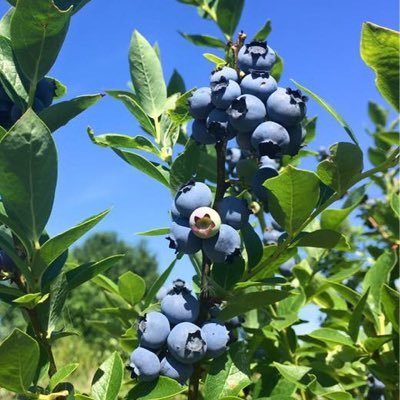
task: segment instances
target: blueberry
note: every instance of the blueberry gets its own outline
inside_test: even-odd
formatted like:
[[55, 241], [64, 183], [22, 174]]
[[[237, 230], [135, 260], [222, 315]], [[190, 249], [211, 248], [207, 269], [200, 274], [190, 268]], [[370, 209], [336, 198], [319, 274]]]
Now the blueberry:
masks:
[[11, 125], [10, 112], [13, 105], [10, 101], [0, 101], [0, 125], [7, 128]]
[[296, 263], [295, 259], [293, 258], [291, 258], [279, 266], [279, 270], [282, 276], [288, 276], [291, 274], [292, 270]]
[[225, 322], [226, 327], [229, 329], [234, 329], [240, 327], [244, 321], [244, 318], [241, 316], [236, 316]]
[[189, 106], [189, 111], [193, 118], [198, 119], [206, 119], [210, 112], [214, 107], [211, 101], [211, 89], [208, 87], [202, 87], [197, 89], [188, 100]]
[[161, 311], [168, 319], [171, 324], [174, 325], [184, 322], [193, 322], [197, 320], [199, 313], [199, 307], [200, 309], [199, 301], [191, 292], [191, 290], [187, 288], [184, 281], [179, 279], [174, 281], [174, 286], [161, 301]]
[[204, 338], [203, 338], [201, 329], [193, 323], [187, 322], [182, 322], [175, 326], [172, 330], [167, 340], [169, 352], [175, 359], [184, 364], [192, 364], [200, 360], [205, 356], [207, 349], [207, 344]]
[[208, 309], [209, 313], [212, 318], [216, 318], [219, 314], [221, 311], [221, 305], [219, 304], [214, 304]]
[[271, 158], [276, 158], [277, 156], [285, 153], [288, 147], [290, 142], [290, 138], [288, 133], [286, 129], [281, 125], [271, 121], [267, 121], [260, 124], [254, 131], [251, 137], [251, 142], [253, 147], [255, 148], [259, 155], [263, 156], [266, 155]]
[[234, 128], [239, 131], [246, 132], [254, 130], [258, 125], [264, 121], [266, 114], [266, 110], [263, 102], [255, 96], [246, 94], [240, 96], [232, 102], [232, 105], [228, 108], [227, 113], [229, 116], [229, 120], [233, 127]]
[[382, 400], [384, 399], [385, 389], [385, 384], [370, 374], [368, 377], [368, 385], [369, 389], [368, 391], [367, 400]]
[[138, 336], [140, 341], [140, 345], [143, 347], [156, 350], [161, 348], [165, 343], [170, 332], [170, 325], [168, 320], [166, 316], [159, 312], [151, 312], [145, 314], [138, 319]]
[[13, 261], [12, 260], [4, 250], [0, 250], [0, 280], [4, 280], [11, 279], [17, 272], [17, 268]]
[[239, 199], [233, 196], [228, 196], [219, 201], [217, 205], [217, 210], [220, 216], [223, 223], [229, 225], [235, 229], [240, 229], [244, 227], [248, 222], [250, 213], [246, 201], [242, 199]]
[[229, 331], [228, 330], [223, 323], [217, 320], [211, 320], [206, 322], [202, 326], [201, 331], [204, 338], [207, 344], [207, 349], [206, 356], [212, 358], [217, 357], [227, 351], [228, 347], [228, 343], [230, 339]]
[[177, 253], [194, 254], [201, 250], [202, 244], [201, 239], [194, 235], [190, 227], [188, 219], [181, 218], [171, 223], [170, 234], [167, 238], [170, 242], [169, 247], [176, 250]]
[[260, 168], [263, 167], [268, 167], [276, 169], [278, 169], [279, 166], [276, 160], [264, 155], [265, 156], [261, 156], [259, 160], [259, 164]]
[[156, 299], [159, 301], [161, 301], [167, 294], [171, 289], [172, 288], [168, 288], [164, 286], [160, 288], [156, 294]]
[[320, 161], [320, 162], [330, 157], [329, 149], [328, 151], [325, 147], [321, 146], [318, 151], [318, 161]]
[[176, 222], [178, 220], [182, 218], [181, 214], [180, 214], [175, 205], [175, 203], [173, 200], [171, 207], [171, 216], [172, 220]]
[[258, 169], [255, 174], [252, 181], [252, 190], [255, 196], [261, 201], [267, 201], [268, 197], [268, 190], [262, 185], [266, 180], [278, 175], [276, 169], [266, 166]]
[[228, 67], [223, 67], [222, 69], [216, 70], [211, 73], [210, 80], [211, 85], [219, 81], [223, 78], [227, 80], [232, 80], [236, 82], [238, 81], [238, 75], [235, 69]]
[[[12, 123], [14, 123], [18, 120], [19, 120], [22, 115], [22, 112], [20, 108], [15, 104], [11, 107], [10, 116]], [[43, 104], [40, 99], [35, 97], [34, 100], [32, 109], [38, 114], [45, 108]]]
[[195, 210], [194, 210], [189, 219], [189, 223], [192, 230], [194, 234], [198, 237], [202, 239], [207, 239], [212, 237], [216, 235], [220, 228], [221, 223], [221, 219], [218, 213], [213, 209], [209, 207], [201, 207]]
[[184, 385], [193, 373], [193, 366], [190, 364], [184, 364], [178, 361], [173, 357], [169, 353], [161, 360], [161, 372], [160, 370], [161, 375], [166, 376], [177, 381], [181, 384]]
[[252, 70], [270, 71], [274, 64], [276, 60], [276, 55], [274, 51], [268, 46], [266, 41], [262, 42], [258, 41], [253, 41], [252, 43], [246, 44], [239, 50], [238, 57], [238, 64], [241, 70], [246, 73]]
[[228, 165], [228, 168], [231, 173], [235, 168], [242, 156], [242, 152], [241, 149], [237, 148], [228, 148], [226, 151], [226, 156], [225, 158]]
[[238, 83], [232, 80], [226, 80], [225, 78], [221, 78], [221, 80], [216, 82], [212, 84], [211, 95], [211, 100], [215, 107], [222, 110], [226, 110], [237, 97], [241, 95], [241, 89]]
[[208, 207], [212, 204], [212, 192], [206, 184], [200, 182], [190, 181], [189, 182], [181, 186], [176, 195], [175, 200], [175, 204], [176, 208], [182, 216], [189, 218], [192, 212], [196, 209], [203, 206]]
[[156, 354], [142, 347], [139, 347], [133, 351], [130, 358], [130, 367], [132, 370], [132, 377], [137, 377], [143, 381], [150, 381], [154, 380], [159, 376], [160, 372], [160, 362]]
[[221, 140], [225, 138], [228, 140], [232, 139], [236, 136], [236, 132], [233, 128], [229, 122], [229, 116], [224, 110], [214, 109], [209, 115], [206, 122], [208, 130], [212, 135], [214, 135], [217, 141]]
[[276, 81], [269, 73], [260, 71], [252, 71], [251, 73], [245, 76], [242, 80], [240, 84], [241, 89], [243, 94], [250, 94], [258, 97], [261, 101], [266, 102], [269, 96], [277, 89], [277, 85]]
[[303, 136], [303, 129], [300, 123], [286, 128], [289, 134], [290, 140], [289, 144], [286, 149], [286, 154], [293, 156], [297, 155], [302, 146]]
[[4, 89], [4, 88], [0, 86], [0, 102], [3, 103], [11, 103], [11, 100]]
[[274, 230], [268, 230], [264, 232], [263, 237], [263, 241], [264, 245], [270, 245], [277, 244], [279, 238], [282, 234], [283, 233], [276, 230], [272, 229]]
[[35, 96], [40, 100], [43, 105], [44, 108], [50, 106], [52, 102], [55, 95], [56, 86], [55, 85], [54, 80], [46, 78], [42, 78], [37, 84]]
[[241, 243], [240, 236], [236, 230], [230, 226], [226, 224], [221, 224], [220, 229], [217, 235], [210, 239], [203, 241], [203, 249], [209, 259], [213, 262], [222, 263], [226, 261], [230, 261], [233, 256], [240, 254], [240, 245]]
[[192, 126], [192, 133], [191, 138], [197, 142], [197, 143], [206, 145], [209, 144], [215, 144], [217, 140], [216, 136], [209, 132], [205, 120], [197, 120], [197, 119], [193, 121]]
[[271, 220], [271, 224], [273, 229], [278, 231], [283, 232], [284, 230], [275, 220]]
[[270, 120], [279, 123], [284, 126], [292, 126], [301, 122], [306, 114], [306, 105], [307, 97], [302, 95], [301, 90], [293, 90], [289, 88], [278, 88], [275, 92], [271, 94], [267, 101], [267, 112]]
[[241, 150], [250, 152], [254, 152], [254, 148], [252, 147], [251, 140], [251, 136], [252, 132], [238, 132], [236, 136], [236, 141], [238, 145]]

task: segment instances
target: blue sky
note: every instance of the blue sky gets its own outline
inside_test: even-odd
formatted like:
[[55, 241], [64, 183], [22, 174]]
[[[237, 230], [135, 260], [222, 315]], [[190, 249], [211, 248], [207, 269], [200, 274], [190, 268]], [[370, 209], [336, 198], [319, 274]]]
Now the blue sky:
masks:
[[[368, 20], [397, 30], [398, 3], [394, 0], [375, 1], [338, 0], [328, 2], [319, 0], [297, 1], [281, 1], [247, 0], [239, 27], [251, 36], [270, 18], [274, 27], [268, 42], [284, 58], [285, 67], [281, 86], [288, 86], [290, 77], [313, 90], [335, 107], [355, 130], [364, 148], [369, 144], [364, 128], [368, 125], [367, 100], [385, 104], [375, 87], [373, 73], [362, 61], [359, 55], [359, 42], [362, 23]], [[183, 75], [188, 88], [206, 85], [212, 65], [201, 56], [210, 49], [196, 47], [183, 39], [177, 31], [221, 36], [213, 23], [199, 18], [195, 9], [172, 0], [149, 0], [142, 2], [127, 0], [110, 1], [104, 0], [93, 0], [73, 17], [65, 44], [50, 74], [68, 86], [67, 98], [116, 88], [125, 89], [129, 79], [128, 60], [128, 48], [132, 31], [137, 28], [151, 43], [159, 42], [164, 73], [167, 81], [175, 67]], [[90, 125], [98, 133], [112, 132], [136, 135], [142, 133], [134, 119], [119, 102], [107, 97], [55, 134], [59, 154], [59, 179], [53, 214], [49, 226], [50, 233], [55, 234], [108, 207], [112, 207], [112, 211], [96, 230], [115, 230], [126, 240], [133, 243], [138, 240], [133, 233], [169, 225], [168, 209], [171, 202], [171, 195], [165, 188], [120, 160], [111, 150], [100, 148], [90, 143], [85, 128]], [[308, 116], [319, 115], [317, 137], [313, 149], [339, 141], [349, 140], [342, 128], [314, 102], [310, 100]], [[164, 238], [148, 238], [149, 247], [158, 254], [161, 269], [165, 268], [174, 257]], [[173, 275], [192, 276], [189, 262], [181, 261]], [[2, 15], [9, 7], [4, 0], [0, 6]]]

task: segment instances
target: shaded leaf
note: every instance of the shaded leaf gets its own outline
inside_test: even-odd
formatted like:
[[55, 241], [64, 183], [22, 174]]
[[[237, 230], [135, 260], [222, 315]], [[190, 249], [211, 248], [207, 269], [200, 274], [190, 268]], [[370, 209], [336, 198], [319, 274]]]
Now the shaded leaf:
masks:
[[176, 93], [180, 93], [182, 94], [186, 92], [186, 89], [183, 77], [181, 75], [175, 68], [168, 83], [167, 90], [167, 96], [171, 96], [171, 95]]
[[166, 235], [170, 233], [170, 228], [155, 228], [157, 229], [147, 230], [149, 231], [140, 232], [136, 233], [136, 235], [141, 236], [162, 236]]
[[267, 20], [265, 24], [263, 26], [254, 36], [252, 40], [253, 41], [265, 41], [271, 32], [272, 31], [271, 20]]
[[338, 245], [341, 239], [344, 238], [340, 233], [332, 230], [325, 229], [321, 229], [311, 232], [303, 232], [299, 235], [299, 239], [296, 239], [295, 244], [296, 246], [305, 247], [312, 247], [329, 249], [333, 248]]
[[399, 310], [400, 296], [399, 292], [389, 287], [388, 285], [384, 284], [382, 288], [381, 297], [382, 304], [383, 310], [387, 319], [392, 323], [393, 329], [397, 332], [399, 332]]
[[343, 345], [352, 347], [354, 345], [352, 339], [344, 333], [335, 329], [329, 328], [320, 328], [308, 334], [308, 336], [321, 341], [325, 343], [330, 343]]
[[244, 0], [220, 0], [217, 2], [216, 11], [217, 23], [227, 38], [231, 39], [235, 31], [240, 19], [242, 12], [244, 4]]
[[224, 42], [217, 38], [207, 35], [198, 35], [188, 34], [181, 32], [179, 32], [181, 36], [190, 42], [198, 46], [214, 47], [215, 48], [225, 49], [226, 48], [226, 44]]
[[127, 400], [165, 400], [170, 399], [179, 394], [187, 390], [187, 387], [181, 385], [176, 381], [170, 378], [160, 376], [158, 379], [150, 382], [140, 382], [136, 385], [129, 391], [127, 396]]
[[362, 323], [364, 316], [364, 310], [368, 297], [369, 293], [369, 289], [367, 289], [367, 290], [360, 299], [353, 311], [349, 322], [348, 329], [349, 334], [353, 341], [356, 342], [359, 334], [360, 327]]

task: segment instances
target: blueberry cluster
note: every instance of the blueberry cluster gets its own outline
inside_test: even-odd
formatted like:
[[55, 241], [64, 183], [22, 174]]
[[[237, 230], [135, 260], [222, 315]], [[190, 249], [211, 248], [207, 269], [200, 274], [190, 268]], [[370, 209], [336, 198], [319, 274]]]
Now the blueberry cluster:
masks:
[[172, 206], [171, 213], [173, 221], [170, 230], [170, 247], [183, 254], [194, 254], [202, 249], [211, 261], [220, 263], [228, 261], [233, 257], [240, 254], [241, 239], [238, 230], [244, 227], [248, 222], [250, 213], [246, 201], [232, 196], [225, 197], [215, 205], [216, 210], [211, 208], [212, 200], [212, 193], [209, 187], [201, 182], [190, 181], [179, 188]]
[[[55, 96], [56, 87], [53, 79], [42, 78], [37, 85], [32, 109], [37, 113], [39, 113], [50, 106]], [[9, 97], [3, 87], [0, 86], [0, 125], [6, 129], [8, 129], [22, 116], [22, 111]]]
[[277, 164], [274, 160], [279, 158], [283, 155], [295, 156], [300, 149], [305, 136], [305, 131], [301, 124], [306, 114], [306, 104], [307, 98], [298, 90], [278, 87], [277, 83], [270, 73], [276, 59], [276, 53], [264, 42], [252, 42], [242, 46], [237, 56], [238, 71], [229, 67], [224, 67], [213, 72], [210, 78], [210, 87], [202, 87], [196, 90], [189, 100], [189, 110], [194, 119], [192, 127], [192, 139], [201, 144], [214, 144], [221, 140], [230, 140], [235, 138], [240, 148], [231, 152], [228, 156], [233, 162], [241, 156], [237, 150], [254, 153], [260, 158], [260, 167], [254, 178], [253, 191], [257, 198], [263, 202], [266, 198], [266, 189], [261, 186], [266, 179], [276, 175]]
[[139, 345], [131, 354], [129, 368], [133, 378], [138, 378], [143, 381], [153, 381], [160, 375], [172, 378], [184, 385], [193, 372], [193, 364], [204, 358], [215, 358], [226, 352], [232, 337], [230, 330], [239, 326], [241, 322], [239, 318], [235, 318], [225, 324], [214, 317], [219, 313], [215, 306], [210, 309], [210, 319], [203, 323], [201, 327], [195, 324], [198, 319], [200, 311], [200, 302], [183, 281], [179, 279], [173, 282], [172, 288], [161, 288], [157, 295], [157, 299], [161, 301], [161, 312], [153, 311], [145, 314], [139, 318], [137, 326]]

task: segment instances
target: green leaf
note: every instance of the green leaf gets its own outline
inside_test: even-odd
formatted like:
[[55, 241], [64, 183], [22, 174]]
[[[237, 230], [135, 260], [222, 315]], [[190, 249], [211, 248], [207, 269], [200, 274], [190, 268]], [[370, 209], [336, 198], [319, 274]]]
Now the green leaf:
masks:
[[354, 344], [351, 338], [344, 333], [335, 329], [329, 328], [320, 328], [308, 334], [308, 336], [321, 341], [325, 343], [332, 344], [336, 344], [348, 346], [352, 347]]
[[80, 10], [83, 6], [87, 4], [90, 0], [54, 0], [55, 5], [61, 9], [65, 10], [71, 8], [69, 7], [73, 6], [72, 13], [74, 14]]
[[363, 282], [363, 289], [366, 290], [370, 287], [370, 296], [372, 300], [372, 303], [376, 310], [379, 312], [381, 308], [381, 294], [383, 285], [389, 281], [390, 273], [396, 264], [397, 260], [396, 252], [390, 250], [386, 250], [376, 261], [374, 265], [370, 267], [365, 275]]
[[178, 93], [182, 94], [186, 92], [186, 88], [183, 77], [181, 75], [175, 68], [168, 83], [167, 90], [167, 96], [171, 96], [173, 94]]
[[124, 257], [124, 255], [114, 255], [100, 261], [84, 264], [80, 266], [68, 271], [65, 275], [67, 281], [68, 289], [71, 290], [77, 287], [96, 276], [103, 273], [113, 266], [113, 265]]
[[66, 365], [62, 367], [50, 378], [49, 387], [50, 391], [53, 391], [58, 384], [62, 382], [76, 370], [79, 365], [78, 363], [72, 363]]
[[271, 20], [267, 20], [265, 24], [263, 26], [255, 35], [252, 40], [253, 41], [265, 41], [271, 32], [272, 31]]
[[282, 58], [276, 52], [276, 61], [273, 66], [271, 70], [271, 74], [278, 83], [282, 74], [284, 66], [284, 62]]
[[4, 37], [0, 36], [0, 79], [1, 85], [14, 103], [18, 104], [21, 109], [25, 109], [28, 102], [28, 93], [17, 68], [10, 40]]
[[232, 288], [236, 283], [240, 281], [243, 275], [245, 268], [245, 264], [243, 258], [239, 257], [235, 257], [231, 263], [214, 263], [212, 269], [212, 279], [221, 287], [228, 290]]
[[398, 90], [399, 84], [399, 56], [399, 32], [369, 22], [363, 23], [361, 38], [361, 47], [360, 45], [361, 56], [365, 63], [374, 70], [376, 77], [375, 83], [379, 91], [386, 100], [399, 112], [399, 94]]
[[142, 236], [162, 236], [166, 235], [170, 233], [170, 229], [169, 227], [167, 228], [158, 228], [146, 231], [136, 233], [135, 235]]
[[237, 315], [243, 314], [254, 309], [260, 309], [284, 299], [290, 295], [290, 293], [280, 290], [273, 289], [269, 290], [261, 291], [256, 292], [244, 293], [239, 296], [235, 297], [229, 299], [225, 308], [220, 312], [219, 317], [222, 320], [227, 320]]
[[209, 53], [203, 53], [203, 57], [215, 64], [216, 64], [216, 67], [221, 67], [225, 65], [226, 65], [226, 61], [223, 59], [213, 54]]
[[65, 125], [71, 120], [88, 108], [98, 102], [103, 96], [102, 94], [96, 94], [92, 95], [85, 95], [77, 97], [73, 99], [57, 103], [47, 108], [40, 112], [39, 116], [49, 129], [53, 132]]
[[16, 328], [0, 345], [0, 387], [15, 393], [26, 393], [31, 384], [34, 377], [39, 360], [39, 345], [35, 340], [20, 330]]
[[110, 95], [116, 99], [123, 102], [126, 107], [134, 116], [138, 121], [143, 129], [147, 132], [154, 136], [155, 136], [155, 128], [153, 123], [147, 115], [141, 106], [140, 107], [139, 101], [136, 96], [132, 93], [126, 91], [112, 90], [107, 90], [106, 93]]
[[264, 185], [269, 191], [268, 197], [269, 207], [272, 216], [291, 236], [303, 224], [310, 215], [317, 203], [319, 198], [319, 181], [316, 175], [311, 172], [295, 168], [289, 165], [282, 170], [278, 176], [267, 180]]
[[135, 29], [131, 41], [129, 55], [130, 69], [132, 82], [140, 105], [149, 117], [158, 118], [164, 110], [167, 99], [167, 92], [160, 61], [155, 51], [148, 41]]
[[202, 46], [211, 47], [222, 49], [224, 50], [226, 47], [226, 43], [225, 43], [219, 39], [208, 35], [198, 35], [188, 34], [181, 32], [179, 32], [180, 35], [187, 40], [192, 43], [198, 46]]
[[127, 135], [119, 134], [104, 134], [95, 136], [93, 129], [89, 128], [87, 130], [88, 134], [93, 143], [100, 146], [116, 148], [134, 149], [148, 152], [161, 158], [161, 153], [159, 149], [150, 140], [143, 136], [136, 136], [132, 137]]
[[360, 327], [362, 323], [364, 316], [364, 309], [368, 298], [369, 292], [369, 287], [367, 290], [360, 299], [353, 311], [349, 322], [348, 329], [349, 334], [353, 341], [356, 343], [358, 338]]
[[304, 247], [311, 247], [320, 248], [331, 249], [338, 245], [342, 238], [345, 239], [340, 233], [332, 230], [325, 229], [321, 229], [311, 232], [302, 232], [298, 240], [296, 238], [295, 246]]
[[0, 191], [3, 203], [8, 216], [18, 222], [19, 226], [23, 229], [26, 235], [34, 241], [38, 240], [46, 225], [52, 209], [57, 177], [57, 155], [55, 145], [48, 129], [32, 110], [29, 110], [22, 116], [0, 143]]
[[219, 399], [225, 396], [238, 396], [242, 389], [249, 385], [251, 382], [250, 377], [249, 360], [247, 359], [246, 348], [243, 343], [238, 342], [233, 345], [228, 352], [213, 360], [211, 362], [205, 382], [204, 391], [204, 399]]
[[387, 122], [387, 118], [389, 113], [386, 109], [375, 103], [369, 100], [368, 105], [368, 114], [371, 120], [377, 128], [378, 127], [385, 127]]
[[245, 227], [241, 229], [241, 232], [246, 250], [248, 263], [248, 268], [252, 268], [258, 264], [261, 259], [263, 255], [263, 245], [260, 238], [257, 234], [249, 222]]
[[[111, 210], [106, 210], [83, 221], [77, 225], [58, 235], [51, 238], [45, 242], [39, 251], [39, 256], [43, 264], [43, 268], [47, 267], [70, 247], [74, 243], [81, 237], [100, 222], [109, 212]], [[43, 271], [34, 271], [39, 277]]]
[[293, 80], [292, 81], [293, 83], [308, 95], [311, 97], [319, 104], [324, 108], [338, 121], [340, 125], [342, 125], [345, 130], [354, 143], [358, 146], [358, 141], [354, 133], [350, 127], [342, 117], [337, 113], [335, 109], [316, 94], [314, 93], [310, 90]]
[[382, 336], [368, 337], [363, 343], [363, 345], [368, 352], [372, 353], [378, 350], [386, 343], [387, 343], [393, 339], [393, 335], [380, 335]]
[[306, 131], [306, 134], [304, 140], [304, 144], [308, 144], [314, 140], [316, 135], [316, 129], [317, 117], [313, 117], [309, 119], [307, 119], [307, 120], [304, 127]]
[[39, 304], [43, 303], [45, 301], [49, 298], [49, 293], [45, 294], [39, 293], [29, 293], [27, 294], [22, 296], [12, 301], [22, 307], [29, 309], [33, 309], [34, 308]]
[[300, 381], [311, 369], [310, 367], [301, 366], [290, 364], [282, 364], [277, 362], [273, 362], [273, 366], [278, 369], [279, 373], [288, 381], [294, 384], [299, 387], [305, 387], [305, 385], [301, 384]]
[[8, 286], [0, 284], [0, 300], [1, 300], [6, 303], [12, 305], [13, 300], [23, 295], [23, 292], [18, 289]]
[[12, 6], [7, 12], [7, 13], [3, 15], [0, 21], [0, 36], [10, 39], [10, 29], [11, 19], [14, 12], [14, 8]]
[[381, 294], [381, 298], [383, 310], [386, 317], [392, 324], [393, 328], [396, 332], [399, 332], [399, 310], [400, 296], [399, 292], [384, 284], [382, 288]]
[[114, 149], [112, 150], [125, 161], [142, 172], [156, 180], [164, 185], [169, 189], [169, 171], [164, 167], [159, 164], [149, 161], [145, 158], [140, 155], [130, 152]]
[[174, 161], [171, 167], [170, 176], [170, 184], [171, 188], [174, 192], [183, 184], [187, 182], [192, 179], [197, 169], [198, 164], [200, 156], [204, 146], [197, 144], [194, 140], [189, 140], [184, 150]]
[[391, 196], [390, 197], [390, 203], [391, 207], [397, 216], [398, 217], [400, 217], [400, 194], [398, 193], [393, 192]]
[[317, 168], [317, 173], [322, 182], [337, 191], [340, 195], [344, 194], [351, 185], [355, 178], [359, 175], [363, 168], [363, 156], [359, 147], [351, 143], [344, 142], [340, 142], [331, 146], [329, 150], [331, 155], [330, 157], [319, 164]]
[[182, 125], [191, 120], [192, 118], [189, 112], [189, 105], [188, 100], [191, 96], [195, 89], [192, 89], [181, 95], [177, 100], [175, 104], [175, 108], [168, 111], [168, 115], [172, 122], [178, 125]]
[[14, 51], [18, 60], [18, 62], [25, 74], [34, 84], [43, 77], [50, 69], [53, 65], [64, 41], [68, 29], [71, 12], [72, 10], [62, 11], [55, 6], [52, 0], [33, 1], [29, 0], [18, 0], [11, 22], [11, 38]]
[[128, 271], [119, 277], [118, 282], [119, 293], [130, 305], [134, 306], [141, 301], [145, 293], [146, 289], [146, 285], [144, 280], [139, 276], [131, 271]]
[[216, 10], [217, 23], [221, 30], [226, 35], [228, 39], [231, 39], [235, 31], [240, 19], [244, 5], [244, 0], [218, 0]]
[[173, 398], [183, 392], [187, 390], [187, 387], [181, 385], [176, 381], [170, 378], [160, 376], [158, 379], [150, 382], [140, 382], [133, 387], [129, 392], [126, 399], [129, 400], [165, 400]]
[[124, 371], [124, 367], [120, 355], [115, 351], [99, 368], [96, 372], [92, 384], [92, 396], [94, 400], [114, 400], [118, 398], [118, 395], [122, 385]]

